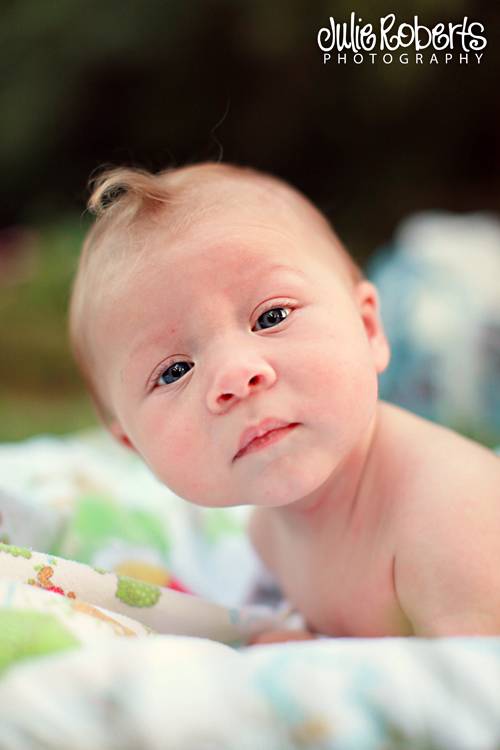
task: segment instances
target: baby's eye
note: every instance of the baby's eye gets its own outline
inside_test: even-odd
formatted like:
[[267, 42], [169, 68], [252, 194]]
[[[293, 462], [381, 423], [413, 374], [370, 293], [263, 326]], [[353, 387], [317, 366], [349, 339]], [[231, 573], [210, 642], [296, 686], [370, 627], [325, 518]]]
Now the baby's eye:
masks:
[[279, 307], [271, 308], [259, 316], [257, 323], [264, 329], [276, 326], [278, 324], [288, 317], [290, 307]]
[[159, 385], [170, 384], [178, 380], [190, 370], [193, 366], [192, 364], [184, 361], [178, 361], [164, 370], [158, 378], [157, 382]]

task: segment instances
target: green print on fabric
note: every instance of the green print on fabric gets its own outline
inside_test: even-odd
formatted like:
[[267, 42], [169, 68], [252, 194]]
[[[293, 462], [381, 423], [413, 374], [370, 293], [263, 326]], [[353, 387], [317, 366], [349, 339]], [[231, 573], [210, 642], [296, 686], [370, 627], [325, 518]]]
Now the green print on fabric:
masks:
[[15, 557], [19, 557], [19, 556], [23, 557], [27, 559], [31, 559], [33, 553], [29, 549], [6, 544], [0, 543], [0, 552], [4, 552], [11, 555]]
[[0, 672], [13, 663], [35, 656], [39, 656], [80, 646], [79, 640], [53, 615], [36, 611], [31, 611], [10, 609], [8, 610], [0, 610]]
[[129, 606], [138, 607], [154, 607], [160, 598], [160, 589], [153, 585], [125, 576], [118, 576], [118, 586], [116, 592], [116, 597]]

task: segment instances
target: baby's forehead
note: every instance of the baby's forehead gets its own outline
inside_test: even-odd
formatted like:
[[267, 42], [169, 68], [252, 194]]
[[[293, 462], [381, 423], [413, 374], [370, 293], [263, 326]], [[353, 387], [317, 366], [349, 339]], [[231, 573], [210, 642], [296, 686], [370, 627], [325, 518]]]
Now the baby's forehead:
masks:
[[[307, 267], [311, 262], [319, 259], [333, 270], [352, 281], [359, 278], [359, 270], [323, 213], [304, 195], [285, 182], [256, 172], [243, 177], [239, 174], [217, 182], [213, 185], [200, 185], [200, 192], [196, 197], [200, 204], [198, 216], [202, 225], [204, 220], [219, 221], [223, 227], [235, 218], [247, 223], [250, 233], [264, 227], [281, 235], [293, 243], [298, 263], [302, 262]], [[195, 212], [193, 224], [196, 229], [197, 220]]]
[[238, 269], [239, 260], [255, 263], [262, 254], [274, 262], [292, 262], [295, 267], [305, 270], [320, 262], [342, 275], [351, 277], [347, 253], [323, 216], [306, 198], [285, 183], [260, 175], [242, 178], [238, 176], [221, 179], [196, 181], [181, 193], [178, 200], [166, 204], [153, 214], [144, 216], [132, 227], [116, 234], [113, 245], [121, 248], [117, 254], [116, 280], [121, 276], [123, 281], [133, 283], [142, 270], [159, 263], [168, 264], [171, 255], [189, 272], [189, 261], [204, 258], [208, 273], [216, 273], [230, 265]]
[[334, 272], [342, 267], [333, 236], [323, 234], [319, 236], [315, 228], [284, 211], [280, 211], [269, 205], [253, 206], [247, 201], [244, 206], [218, 203], [214, 209], [191, 223], [184, 231], [173, 231], [169, 221], [161, 225], [149, 236], [145, 235], [143, 254], [146, 267], [149, 260], [160, 269], [176, 271], [189, 276], [198, 270], [207, 275], [221, 275], [221, 280], [229, 276], [234, 276], [235, 281], [243, 282], [246, 277], [270, 272], [277, 269], [284, 271], [288, 268], [305, 274], [315, 268], [329, 266]]

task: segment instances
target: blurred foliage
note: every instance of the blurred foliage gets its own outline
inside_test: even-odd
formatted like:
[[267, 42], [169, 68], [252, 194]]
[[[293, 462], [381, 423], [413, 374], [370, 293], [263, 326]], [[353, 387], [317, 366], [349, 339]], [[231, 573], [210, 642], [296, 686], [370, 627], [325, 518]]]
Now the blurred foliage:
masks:
[[97, 426], [97, 422], [86, 395], [82, 393], [75, 395], [61, 393], [56, 397], [47, 397], [40, 393], [23, 393], [9, 392], [4, 396], [0, 394], [0, 441], [14, 441], [21, 440], [33, 435], [44, 434], [63, 434], [86, 428]]
[[[81, 241], [80, 232], [75, 232], [75, 226], [69, 223], [47, 228], [35, 238], [31, 267], [25, 277], [10, 285], [3, 285], [0, 304], [1, 317], [5, 324], [0, 328], [0, 344], [2, 355], [0, 362], [0, 379], [3, 383], [12, 380], [22, 390], [41, 388], [48, 395], [58, 393], [61, 388], [68, 390], [74, 380], [74, 370], [71, 363], [66, 334], [66, 311], [71, 279]], [[21, 338], [26, 351], [22, 358], [19, 354], [19, 344]]]
[[[46, 429], [71, 429], [93, 415], [82, 406], [82, 388], [68, 352], [64, 318], [69, 282], [83, 228], [81, 216], [86, 197], [85, 186], [91, 172], [102, 164], [134, 164], [152, 169], [206, 159], [221, 158], [274, 172], [304, 190], [330, 217], [356, 257], [362, 261], [389, 238], [400, 217], [429, 207], [454, 210], [497, 209], [500, 190], [499, 65], [500, 5], [484, 0], [424, 0], [396, 9], [399, 20], [410, 20], [415, 12], [424, 24], [467, 17], [485, 23], [489, 43], [481, 65], [323, 64], [316, 40], [319, 28], [328, 24], [329, 15], [347, 21], [352, 10], [371, 23], [395, 8], [381, 0], [283, 0], [61, 0], [41, 3], [37, 0], [3, 0], [0, 29], [0, 109], [2, 113], [0, 148], [0, 226], [29, 229], [37, 249], [32, 251], [33, 275], [4, 283], [0, 255], [0, 378], [4, 395], [0, 396], [0, 439]], [[37, 395], [50, 409], [46, 423], [34, 399]]]
[[4, 267], [0, 279], [0, 350], [2, 354], [0, 361], [0, 440], [21, 438], [29, 434], [43, 431], [64, 432], [96, 423], [87, 397], [83, 394], [81, 381], [70, 354], [66, 326], [66, 312], [70, 287], [84, 231], [84, 222], [76, 218], [70, 218], [55, 225], [50, 225], [36, 234], [19, 235], [17, 242], [21, 245], [12, 251], [14, 267]]

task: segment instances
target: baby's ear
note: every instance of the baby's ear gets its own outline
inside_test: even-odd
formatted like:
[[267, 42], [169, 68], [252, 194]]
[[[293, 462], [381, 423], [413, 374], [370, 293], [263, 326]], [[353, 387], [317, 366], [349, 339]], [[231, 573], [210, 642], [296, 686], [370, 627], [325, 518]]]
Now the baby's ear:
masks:
[[136, 448], [130, 440], [120, 424], [117, 420], [113, 420], [107, 424], [109, 430], [114, 437], [119, 443], [133, 451], [136, 452]]
[[380, 314], [380, 307], [378, 293], [374, 285], [370, 282], [363, 280], [357, 284], [354, 292], [356, 300], [372, 352], [377, 373], [383, 372], [386, 368], [390, 359], [390, 349], [385, 334]]

